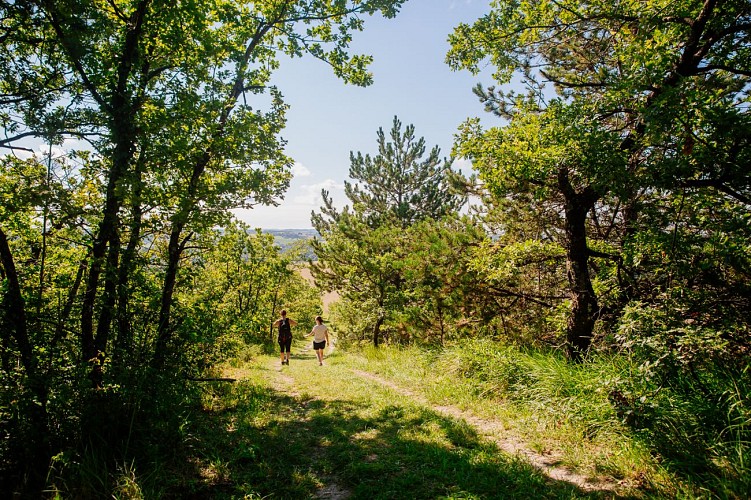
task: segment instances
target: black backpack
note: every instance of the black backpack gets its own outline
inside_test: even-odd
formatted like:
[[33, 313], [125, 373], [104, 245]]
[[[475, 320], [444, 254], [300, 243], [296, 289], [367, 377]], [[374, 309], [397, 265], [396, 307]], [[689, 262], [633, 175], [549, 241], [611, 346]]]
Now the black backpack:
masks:
[[279, 340], [285, 341], [292, 338], [291, 332], [291, 328], [288, 317], [281, 320], [278, 328], [279, 334]]

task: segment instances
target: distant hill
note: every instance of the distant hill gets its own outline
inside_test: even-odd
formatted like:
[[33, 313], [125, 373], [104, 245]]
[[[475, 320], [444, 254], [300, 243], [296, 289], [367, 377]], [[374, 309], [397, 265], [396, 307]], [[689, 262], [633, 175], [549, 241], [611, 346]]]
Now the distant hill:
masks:
[[284, 251], [290, 248], [297, 240], [309, 240], [318, 234], [315, 229], [264, 229], [263, 232], [273, 236], [276, 244]]
[[263, 229], [263, 232], [274, 235], [275, 237], [279, 237], [293, 239], [306, 239], [318, 235], [317, 230], [310, 228], [305, 229]]

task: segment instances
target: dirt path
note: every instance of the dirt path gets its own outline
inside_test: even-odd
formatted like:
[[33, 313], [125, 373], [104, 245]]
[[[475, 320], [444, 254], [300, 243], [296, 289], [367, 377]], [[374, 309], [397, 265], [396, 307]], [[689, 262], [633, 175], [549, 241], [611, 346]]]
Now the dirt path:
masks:
[[[293, 377], [285, 372], [277, 359], [273, 358], [268, 364], [268, 369], [273, 373], [277, 374], [273, 382], [274, 388], [283, 392], [295, 398], [300, 398], [301, 395]], [[350, 491], [340, 485], [337, 481], [335, 477], [328, 475], [319, 475], [319, 479], [325, 484], [315, 493], [313, 498], [319, 499], [336, 500], [344, 500], [348, 499], [352, 496]], [[310, 346], [300, 349], [300, 353], [304, 355], [313, 350]], [[303, 411], [307, 413], [309, 404], [302, 404]], [[307, 415], [301, 418], [307, 420]], [[310, 400], [317, 400], [315, 396]], [[293, 358], [295, 363], [299, 360]]]
[[[546, 454], [535, 452], [529, 444], [508, 434], [501, 422], [482, 418], [456, 407], [434, 404], [418, 393], [373, 373], [347, 367], [342, 367], [354, 377], [373, 382], [419, 405], [451, 419], [466, 422], [483, 440], [492, 443], [504, 452], [521, 458], [552, 480], [573, 485], [583, 492], [601, 495], [605, 498], [618, 498], [623, 485], [603, 479], [591, 478], [561, 466], [561, 457], [555, 454]], [[291, 370], [287, 367], [280, 366], [277, 358], [268, 358], [267, 368], [272, 375], [270, 381], [276, 390], [300, 400], [300, 405], [297, 410], [302, 421], [307, 421], [310, 403], [320, 399], [307, 393], [297, 382], [296, 377], [311, 375], [307, 365], [314, 366], [311, 356], [312, 349], [308, 346], [299, 348], [291, 363], [297, 366]], [[342, 486], [335, 475], [318, 476], [323, 486], [314, 494], [314, 498], [341, 500], [351, 498], [352, 492]], [[301, 370], [298, 366], [306, 367]]]
[[433, 410], [445, 416], [465, 421], [477, 431], [480, 435], [494, 443], [502, 450], [513, 455], [521, 455], [532, 465], [547, 476], [555, 480], [568, 482], [587, 492], [615, 492], [618, 486], [615, 482], [589, 478], [557, 465], [561, 459], [553, 454], [543, 455], [532, 451], [528, 445], [521, 441], [504, 435], [505, 429], [499, 422], [480, 418], [456, 407], [436, 405], [410, 390], [399, 386], [390, 381], [371, 373], [360, 370], [352, 370], [355, 375], [377, 383], [390, 389], [397, 393]]

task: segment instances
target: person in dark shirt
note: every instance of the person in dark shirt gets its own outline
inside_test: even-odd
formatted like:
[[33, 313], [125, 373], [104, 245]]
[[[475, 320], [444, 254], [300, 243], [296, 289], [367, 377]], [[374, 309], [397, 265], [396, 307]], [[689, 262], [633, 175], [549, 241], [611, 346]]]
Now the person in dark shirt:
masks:
[[289, 365], [289, 361], [292, 339], [291, 327], [298, 325], [295, 320], [286, 317], [286, 310], [281, 310], [280, 315], [281, 317], [273, 323], [273, 327], [278, 327], [278, 342], [280, 346], [280, 354], [281, 364]]

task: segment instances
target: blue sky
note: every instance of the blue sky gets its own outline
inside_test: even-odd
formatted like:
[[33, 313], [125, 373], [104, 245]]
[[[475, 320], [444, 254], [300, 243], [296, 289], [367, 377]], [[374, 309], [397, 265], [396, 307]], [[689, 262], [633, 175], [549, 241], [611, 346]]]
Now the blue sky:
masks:
[[330, 191], [336, 205], [343, 206], [347, 201], [343, 191], [343, 181], [348, 178], [350, 151], [376, 154], [376, 133], [379, 127], [389, 130], [395, 115], [405, 124], [414, 124], [416, 136], [425, 138], [428, 148], [439, 145], [442, 156], [449, 156], [454, 134], [461, 123], [469, 117], [487, 115], [471, 89], [477, 82], [489, 83], [488, 78], [476, 77], [467, 72], [452, 72], [444, 61], [448, 46], [447, 37], [460, 22], [472, 22], [489, 11], [489, 0], [408, 0], [396, 18], [387, 20], [377, 17], [367, 18], [364, 31], [355, 35], [352, 51], [374, 55], [374, 61], [370, 68], [374, 75], [375, 84], [364, 88], [346, 85], [335, 77], [325, 64], [311, 58], [296, 59], [284, 62], [273, 78], [274, 84], [280, 89], [289, 105], [287, 129], [282, 134], [287, 141], [286, 153], [295, 160], [294, 178], [280, 207], [261, 207], [237, 212], [238, 217], [253, 226], [269, 229], [310, 228], [310, 212], [321, 206], [320, 190], [324, 187]]

